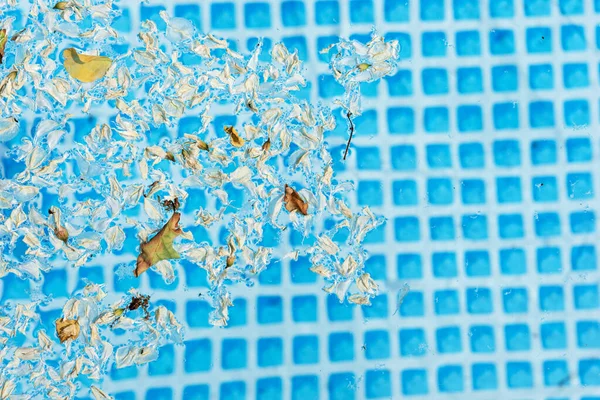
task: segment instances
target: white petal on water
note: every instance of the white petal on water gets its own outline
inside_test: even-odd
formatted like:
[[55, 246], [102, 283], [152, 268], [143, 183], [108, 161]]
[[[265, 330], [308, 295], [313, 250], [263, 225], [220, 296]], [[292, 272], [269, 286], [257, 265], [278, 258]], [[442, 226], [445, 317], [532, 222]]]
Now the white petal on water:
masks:
[[171, 263], [167, 260], [161, 260], [151, 267], [154, 269], [164, 278], [165, 283], [170, 284], [175, 280], [175, 276], [173, 267]]
[[371, 278], [369, 273], [364, 273], [356, 279], [357, 288], [362, 292], [371, 295], [375, 295], [378, 290], [378, 286], [376, 282]]
[[113, 225], [105, 231], [103, 237], [107, 245], [107, 251], [111, 251], [114, 249], [120, 250], [122, 248], [125, 238], [125, 234], [122, 228], [117, 225]]
[[5, 142], [10, 140], [14, 138], [17, 134], [19, 130], [19, 125], [17, 121], [14, 117], [7, 118], [0, 118], [0, 142]]
[[91, 385], [90, 390], [95, 400], [110, 400], [115, 398], [111, 396], [110, 396], [106, 393], [97, 387], [93, 385]]
[[318, 243], [321, 248], [325, 251], [331, 255], [335, 255], [336, 254], [340, 251], [339, 246], [333, 242], [331, 238], [329, 236], [325, 235], [321, 235], [318, 239]]
[[150, 197], [145, 197], [144, 200], [144, 210], [150, 219], [152, 219], [156, 221], [160, 221], [162, 219], [162, 215], [158, 208], [158, 202], [155, 200], [148, 198]]

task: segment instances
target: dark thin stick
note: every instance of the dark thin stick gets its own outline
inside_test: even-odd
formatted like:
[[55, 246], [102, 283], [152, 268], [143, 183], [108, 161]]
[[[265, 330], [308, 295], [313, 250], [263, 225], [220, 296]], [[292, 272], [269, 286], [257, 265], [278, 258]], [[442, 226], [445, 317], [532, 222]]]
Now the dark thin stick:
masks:
[[344, 155], [343, 160], [345, 160], [348, 152], [351, 141], [353, 136], [354, 130], [354, 125], [352, 121], [352, 113], [349, 111], [348, 110], [347, 116], [349, 123], [350, 132], [350, 136], [348, 140]]

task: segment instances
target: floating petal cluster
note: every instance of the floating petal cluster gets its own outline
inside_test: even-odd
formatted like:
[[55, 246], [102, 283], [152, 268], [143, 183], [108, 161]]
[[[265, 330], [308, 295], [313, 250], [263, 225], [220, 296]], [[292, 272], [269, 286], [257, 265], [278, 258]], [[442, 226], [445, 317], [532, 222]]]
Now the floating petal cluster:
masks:
[[[121, 297], [89, 282], [67, 300], [51, 329], [42, 323], [41, 310], [57, 301], [39, 290], [44, 274], [56, 267], [84, 268], [100, 260], [112, 273], [115, 254], [120, 253], [132, 233], [140, 247], [124, 249], [138, 255], [127, 259], [120, 271], [137, 278], [150, 268], [160, 274], [167, 284], [174, 282], [181, 259], [205, 269], [211, 289], [207, 295], [214, 308], [209, 321], [215, 326], [226, 326], [232, 301], [228, 285], [243, 284], [250, 286], [275, 256], [293, 258], [309, 256], [313, 272], [325, 278], [324, 290], [347, 302], [368, 305], [379, 288], [363, 267], [367, 254], [362, 244], [366, 235], [385, 221], [367, 208], [352, 211], [346, 198], [353, 185], [336, 177], [326, 136], [336, 125], [332, 108], [342, 108], [349, 121], [349, 135], [354, 133], [353, 117], [360, 115], [360, 82], [374, 81], [394, 72], [398, 59], [398, 43], [388, 42], [374, 32], [370, 43], [343, 40], [324, 51], [332, 53], [330, 71], [347, 92], [332, 104], [309, 104], [299, 92], [307, 84], [298, 55], [277, 42], [267, 55], [260, 41], [249, 55], [235, 51], [227, 40], [198, 32], [189, 21], [160, 12], [167, 29], [160, 31], [154, 21], [143, 21], [136, 43], [129, 43], [110, 26], [120, 12], [110, 0], [72, 0], [56, 2], [32, 0], [23, 30], [14, 29], [15, 17], [0, 17], [0, 140], [4, 165], [12, 164], [0, 178], [0, 278], [13, 274], [32, 283], [29, 301], [8, 300], [0, 311], [0, 392], [3, 399], [11, 395], [42, 396], [55, 399], [74, 397], [82, 377], [100, 381], [114, 362], [117, 368], [154, 361], [162, 344], [183, 341], [183, 328], [172, 313], [135, 289]], [[295, 230], [309, 243], [282, 253], [264, 240], [267, 228], [278, 236]], [[200, 121], [195, 130], [175, 134], [182, 118], [192, 116]], [[72, 119], [92, 114], [98, 122], [88, 129], [72, 124]], [[208, 199], [206, 207], [188, 208], [193, 193], [201, 193]], [[217, 126], [214, 115], [233, 114], [234, 125]], [[88, 387], [96, 399], [111, 398], [95, 385]], [[220, 243], [214, 243], [198, 232], [218, 233]], [[0, 15], [18, 5], [12, 0], [0, 6]], [[233, 190], [244, 193], [241, 205], [230, 197]], [[344, 244], [333, 238], [340, 232], [348, 236]], [[30, 133], [25, 131], [25, 121], [35, 121]], [[123, 340], [115, 331], [129, 331]], [[326, 230], [322, 220], [335, 222]]]

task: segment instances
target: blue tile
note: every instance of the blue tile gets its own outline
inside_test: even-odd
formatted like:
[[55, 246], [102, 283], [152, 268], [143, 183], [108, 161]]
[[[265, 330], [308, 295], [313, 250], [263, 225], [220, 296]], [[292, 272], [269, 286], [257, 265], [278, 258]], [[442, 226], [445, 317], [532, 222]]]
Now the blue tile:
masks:
[[264, 271], [259, 274], [259, 282], [264, 285], [279, 285], [281, 282], [281, 262], [278, 258], [271, 261], [271, 262]]
[[399, 55], [401, 60], [409, 60], [412, 56], [412, 49], [411, 34], [403, 32], [388, 32], [385, 36], [387, 40], [397, 40], [400, 46], [400, 50]]
[[457, 276], [458, 271], [457, 267], [456, 254], [452, 252], [434, 252], [432, 255], [432, 259], [433, 275], [437, 278], [452, 278]]
[[412, 290], [407, 293], [400, 307], [400, 316], [405, 317], [421, 317], [425, 315], [424, 306], [424, 300], [422, 292]]
[[600, 360], [596, 358], [592, 359], [585, 359], [579, 360], [578, 366], [579, 378], [580, 381], [583, 386], [600, 386], [600, 376], [597, 374], [600, 369]]
[[185, 349], [184, 362], [185, 372], [190, 373], [210, 370], [212, 366], [212, 345], [210, 339], [197, 339], [195, 340], [189, 340], [184, 343]]
[[315, 22], [319, 25], [333, 25], [338, 24], [340, 19], [339, 16], [339, 4], [337, 0], [333, 1], [317, 1], [315, 4]]
[[447, 45], [448, 41], [447, 41], [445, 32], [441, 31], [435, 31], [433, 32], [423, 32], [421, 39], [422, 48], [421, 52], [424, 57], [445, 57], [446, 55]]
[[344, 93], [344, 88], [330, 75], [323, 75], [325, 74], [319, 76], [318, 83], [319, 96], [322, 98], [329, 98], [333, 97], [338, 96]]
[[551, 128], [555, 126], [554, 109], [553, 102], [549, 101], [535, 101], [530, 103], [529, 104], [529, 124], [531, 128]]
[[492, 67], [491, 71], [492, 79], [492, 87], [494, 91], [499, 92], [509, 92], [518, 90], [518, 73], [517, 66], [513, 65], [501, 65]]
[[169, 375], [173, 373], [175, 368], [175, 355], [174, 346], [171, 344], [160, 347], [159, 351], [159, 355], [157, 359], [153, 361], [148, 364], [148, 374], [151, 376], [156, 376]]
[[463, 367], [459, 365], [448, 365], [439, 367], [437, 371], [437, 378], [438, 390], [442, 393], [451, 393], [462, 392], [464, 389]]
[[552, 140], [536, 140], [531, 142], [531, 146], [530, 150], [531, 154], [531, 161], [533, 165], [545, 165], [552, 164], [556, 163], [557, 159], [557, 149], [556, 142]]
[[412, 71], [410, 70], [404, 70], [400, 69], [393, 75], [385, 77], [384, 80], [387, 81], [388, 91], [389, 95], [395, 97], [399, 97], [410, 96], [413, 94]]
[[401, 376], [402, 390], [402, 394], [409, 396], [414, 395], [426, 395], [428, 392], [428, 388], [427, 369], [407, 369], [402, 371]]
[[371, 306], [362, 306], [363, 317], [366, 319], [383, 319], [387, 318], [388, 314], [388, 298], [386, 294], [380, 294], [371, 299]]
[[229, 382], [224, 382], [220, 384], [219, 392], [219, 396], [220, 400], [246, 400], [246, 383], [242, 381], [231, 381]]
[[209, 385], [205, 384], [198, 385], [193, 385], [184, 387], [182, 398], [188, 400], [186, 399], [193, 400], [210, 400], [210, 390]]
[[247, 363], [247, 345], [245, 339], [237, 338], [233, 339], [225, 339], [222, 341], [221, 352], [221, 367], [226, 370], [233, 369], [241, 369], [246, 367]]
[[377, 370], [367, 370], [366, 373], [365, 385], [366, 397], [368, 399], [375, 399], [388, 398], [392, 395], [390, 370], [375, 369]]
[[316, 375], [299, 375], [291, 377], [291, 384], [292, 400], [319, 399], [319, 395], [320, 391], [319, 386], [319, 377]]
[[267, 378], [262, 378], [257, 380], [256, 387], [256, 393], [257, 399], [272, 400], [283, 400], [283, 385], [281, 377], [269, 377]]
[[527, 273], [526, 256], [524, 249], [512, 248], [509, 249], [501, 249], [499, 253], [500, 265], [500, 269], [502, 274], [509, 275], [518, 275]]
[[319, 341], [317, 336], [313, 335], [303, 335], [299, 336], [295, 336], [293, 339], [293, 360], [294, 364], [300, 365], [311, 364], [315, 364], [319, 362]]
[[200, 301], [192, 300], [187, 302], [186, 303], [186, 320], [189, 326], [193, 328], [209, 328], [212, 326], [209, 322], [209, 314], [213, 311], [213, 307], [206, 301]]
[[497, 197], [497, 201], [500, 203], [516, 203], [522, 201], [521, 182], [519, 177], [500, 177], [496, 179]]
[[445, 7], [444, 0], [419, 0], [420, 6], [420, 19], [423, 21], [442, 21], [444, 18], [444, 11]]
[[576, 309], [580, 310], [584, 310], [595, 309], [600, 307], [600, 295], [598, 285], [594, 284], [583, 284], [579, 285], [574, 285], [573, 290], [574, 305]]
[[399, 170], [403, 171], [410, 170], [415, 170], [417, 163], [417, 159], [415, 147], [411, 145], [399, 145], [397, 146], [392, 146], [390, 150], [392, 167], [395, 170]]
[[271, 27], [271, 21], [270, 4], [267, 2], [252, 2], [244, 5], [244, 18], [246, 27], [252, 29], [265, 29]]
[[585, 137], [579, 137], [577, 138], [571, 138], [567, 139], [566, 143], [567, 161], [571, 163], [588, 162], [592, 160], [592, 148], [590, 139]]
[[549, 16], [551, 13], [551, 0], [524, 0], [524, 7], [525, 15], [529, 17], [538, 17]]
[[303, 61], [309, 61], [308, 48], [306, 38], [303, 36], [292, 36], [288, 37], [284, 37], [282, 40], [284, 44], [291, 53], [297, 50], [299, 59]]
[[567, 174], [566, 181], [566, 191], [570, 199], [579, 200], [592, 199], [594, 195], [592, 175], [589, 173], [571, 173]]
[[587, 100], [580, 99], [582, 100], [573, 100], [565, 101], [563, 105], [564, 115], [564, 120], [567, 127], [574, 128], [589, 125], [590, 121], [589, 110], [589, 106]]
[[486, 288], [481, 288], [468, 288], [466, 291], [466, 295], [467, 311], [471, 314], [489, 314], [493, 312], [493, 304], [492, 297], [490, 289]]
[[349, 4], [350, 18], [350, 22], [354, 24], [363, 23], [374, 23], [374, 6], [372, 0], [350, 0]]
[[335, 373], [330, 375], [329, 377], [327, 386], [329, 395], [329, 400], [356, 400], [356, 380], [354, 374], [349, 372], [343, 372], [341, 373]]
[[545, 386], [552, 387], [563, 387], [569, 385], [570, 377], [566, 361], [562, 360], [554, 360], [550, 361], [544, 361], [542, 368], [544, 372], [544, 382]]
[[481, 53], [481, 43], [479, 31], [471, 30], [473, 31], [460, 31], [456, 32], [456, 39], [455, 39], [457, 55], [462, 57], [465, 56], [479, 56]]
[[167, 387], [162, 387], [164, 388], [154, 388], [147, 390], [145, 398], [148, 400], [171, 400], [173, 397], [172, 389]]
[[443, 144], [431, 144], [426, 146], [427, 160], [429, 167], [434, 168], [451, 168], [452, 164], [450, 149], [449, 145]]
[[470, 240], [483, 240], [488, 238], [487, 229], [487, 217], [484, 215], [480, 215], [472, 214], [470, 215], [466, 215], [462, 217], [461, 222], [462, 230], [464, 238]]
[[420, 235], [419, 220], [415, 217], [399, 217], [394, 219], [395, 240], [401, 242], [412, 242], [420, 240]]
[[473, 143], [464, 143], [459, 145], [459, 158], [462, 168], [469, 169], [476, 169], [483, 168], [485, 164], [483, 146], [479, 143], [471, 142]]
[[281, 338], [274, 338], [260, 338], [257, 343], [257, 360], [258, 366], [262, 368], [282, 365], [283, 361], [283, 342]]
[[574, 246], [571, 250], [571, 267], [573, 271], [592, 271], [597, 269], [596, 253], [594, 245], [581, 245], [579, 246]]
[[507, 288], [502, 290], [503, 300], [503, 304], [504, 312], [508, 314], [523, 313], [527, 313], [528, 309], [528, 294], [526, 288]]
[[217, 3], [211, 3], [210, 14], [211, 12], [211, 25], [212, 29], [227, 30], [231, 30], [236, 28], [236, 22], [235, 4], [231, 2], [221, 2]]
[[388, 331], [384, 330], [372, 330], [370, 331], [366, 331], [364, 335], [364, 340], [365, 346], [364, 350], [365, 354], [365, 358], [369, 360], [373, 360], [388, 359], [390, 356], [390, 344]]
[[431, 239], [435, 241], [454, 240], [456, 235], [453, 218], [451, 216], [443, 217], [431, 217], [429, 221], [430, 235]]
[[554, 88], [554, 82], [553, 69], [551, 64], [534, 64], [529, 66], [529, 85], [531, 89], [536, 90], [549, 90]]
[[278, 296], [259, 296], [257, 299], [257, 319], [260, 324], [268, 324], [281, 323], [283, 320], [283, 309], [282, 298]]
[[537, 249], [537, 268], [539, 273], [548, 274], [560, 273], [562, 269], [560, 253], [560, 247], [543, 247]]
[[563, 50], [568, 52], [575, 51], [582, 51], [586, 50], [587, 45], [585, 35], [585, 31], [583, 26], [571, 24], [566, 25], [561, 25], [561, 46]]
[[559, 215], [555, 213], [551, 212], [546, 212], [544, 213], [538, 213], [534, 218], [535, 231], [537, 236], [542, 237], [547, 237], [556, 236], [560, 235], [560, 222]]
[[426, 107], [424, 111], [423, 123], [426, 131], [432, 133], [436, 133], [447, 132], [449, 129], [449, 113], [447, 107]]
[[465, 264], [465, 268], [467, 276], [472, 277], [478, 277], [489, 276], [491, 272], [490, 263], [489, 253], [487, 251], [479, 250], [473, 251], [466, 251], [464, 256]]
[[564, 322], [550, 322], [546, 323], [542, 323], [540, 326], [540, 337], [543, 349], [551, 350], [566, 349], [567, 347], [566, 328]]
[[485, 181], [478, 179], [470, 179], [461, 181], [461, 197], [463, 204], [467, 205], [480, 204], [485, 204], [486, 200], [485, 189]]
[[[516, 103], [507, 102], [505, 103], [497, 103], [493, 105], [493, 111], [492, 109], [494, 124], [494, 128], [498, 130], [502, 130], [519, 129], [519, 110]], [[511, 142], [510, 140], [505, 142]]]
[[201, 30], [202, 28], [201, 15], [201, 11], [199, 6], [195, 4], [182, 4], [174, 6], [174, 11], [175, 17], [184, 18], [192, 22], [196, 29]]
[[398, 278], [403, 279], [421, 279], [423, 275], [422, 274], [422, 262], [420, 254], [405, 253], [403, 254], [397, 254], [397, 268]]
[[595, 213], [588, 210], [580, 212], [574, 212], [569, 214], [569, 222], [572, 234], [589, 234], [595, 232]]
[[442, 95], [448, 93], [448, 74], [446, 69], [440, 68], [424, 68], [421, 73], [422, 85], [424, 94], [429, 95]]
[[359, 169], [364, 170], [377, 170], [381, 169], [381, 163], [380, 152], [378, 147], [356, 147], [357, 161], [357, 165]]
[[600, 322], [588, 320], [589, 321], [578, 321], [576, 324], [577, 342], [578, 348], [595, 349], [600, 348]]
[[435, 313], [438, 315], [449, 315], [458, 314], [460, 309], [459, 303], [458, 292], [455, 290], [439, 290], [434, 292], [434, 303]]
[[530, 350], [531, 345], [530, 340], [531, 334], [528, 325], [524, 324], [512, 324], [504, 326], [505, 346], [507, 351], [525, 351]]
[[42, 288], [42, 292], [46, 295], [55, 298], [64, 297], [68, 297], [69, 294], [67, 290], [67, 271], [64, 269], [53, 269], [44, 274], [44, 279]]
[[540, 286], [539, 291], [539, 306], [541, 311], [548, 312], [556, 312], [564, 310], [564, 292], [562, 287], [558, 286]]
[[423, 356], [426, 354], [428, 347], [426, 340], [425, 333], [423, 329], [416, 328], [418, 329], [400, 329], [399, 334], [399, 341], [400, 355], [404, 357], [418, 357]]
[[536, 54], [545, 53], [552, 53], [552, 30], [548, 27], [533, 27], [531, 28], [527, 28], [526, 33], [526, 37], [527, 49], [528, 53]]
[[470, 347], [472, 352], [477, 353], [493, 353], [495, 350], [495, 344], [494, 331], [491, 326], [483, 325], [479, 325], [470, 327], [468, 336], [470, 337]]
[[563, 65], [563, 84], [566, 89], [570, 89], [583, 88], [588, 87], [590, 83], [588, 75], [588, 68], [587, 64], [583, 63], [568, 63]]
[[384, 10], [384, 18], [386, 22], [408, 22], [410, 17], [409, 1], [401, 2], [394, 0], [384, 0], [383, 6]]
[[489, 38], [490, 54], [498, 56], [514, 54], [515, 50], [515, 42], [514, 33], [512, 30], [500, 29], [496, 29], [489, 32]]
[[304, 2], [300, 1], [285, 1], [281, 3], [281, 18], [283, 26], [288, 27], [297, 27], [302, 26], [306, 24], [306, 14]]
[[521, 214], [500, 214], [498, 217], [498, 234], [501, 239], [510, 239], [523, 238], [525, 234], [524, 229], [523, 222], [523, 218]]
[[149, 20], [153, 21], [156, 25], [159, 31], [165, 31], [166, 27], [166, 24], [159, 14], [160, 12], [165, 10], [165, 6], [147, 6], [143, 4], [140, 7], [140, 21]]
[[386, 258], [385, 255], [376, 254], [372, 254], [365, 262], [365, 272], [369, 273], [372, 278], [376, 280], [386, 280], [387, 274]]
[[447, 205], [453, 203], [453, 194], [454, 188], [451, 180], [446, 178], [432, 178], [427, 180], [427, 195], [429, 204], [436, 205]]
[[231, 328], [246, 325], [247, 321], [246, 313], [247, 305], [247, 301], [244, 299], [238, 298], [233, 300], [233, 306], [229, 310], [229, 319], [228, 323], [227, 328]]
[[453, 0], [453, 11], [455, 20], [477, 20], [480, 18], [479, 1], [477, 0]]
[[316, 282], [316, 275], [309, 269], [312, 265], [308, 257], [309, 256], [301, 256], [296, 260], [290, 260], [290, 275], [292, 283], [297, 284], [308, 284]]
[[414, 119], [414, 112], [412, 108], [406, 107], [392, 107], [387, 110], [388, 131], [392, 134], [410, 134], [414, 133], [415, 126]]
[[511, 389], [520, 389], [529, 388], [533, 387], [533, 376], [532, 367], [529, 362], [507, 362], [506, 367], [506, 372], [507, 386]]
[[451, 326], [449, 327], [438, 328], [436, 331], [436, 337], [437, 349], [438, 353], [458, 353], [462, 351], [462, 347], [460, 330], [460, 326]]
[[327, 298], [327, 307], [328, 319], [333, 322], [338, 321], [348, 321], [352, 320], [353, 316], [353, 306], [346, 302], [340, 303], [339, 299], [334, 295], [328, 295]]
[[350, 361], [354, 360], [354, 339], [352, 333], [348, 332], [338, 332], [329, 334], [329, 341], [328, 339], [329, 346], [328, 348], [329, 360], [333, 362]]
[[483, 78], [481, 68], [477, 67], [459, 67], [456, 72], [457, 86], [457, 91], [462, 94], [483, 93]]
[[295, 322], [317, 322], [317, 300], [316, 296], [312, 295], [305, 295], [303, 296], [294, 296], [292, 299], [292, 317]]
[[471, 370], [472, 380], [472, 386], [475, 391], [482, 390], [493, 390], [497, 389], [498, 385], [497, 371], [495, 364], [489, 363], [474, 363]]
[[457, 108], [457, 119], [458, 129], [461, 133], [472, 132], [477, 132], [483, 130], [483, 116], [481, 107], [477, 105], [462, 105]]

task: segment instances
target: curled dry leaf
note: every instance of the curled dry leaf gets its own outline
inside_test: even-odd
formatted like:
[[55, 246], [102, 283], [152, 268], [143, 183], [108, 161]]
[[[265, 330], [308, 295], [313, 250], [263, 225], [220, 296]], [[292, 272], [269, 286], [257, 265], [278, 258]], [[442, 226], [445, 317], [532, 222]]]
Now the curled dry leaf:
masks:
[[308, 205], [296, 191], [291, 187], [286, 184], [284, 191], [284, 195], [283, 202], [284, 200], [286, 210], [290, 212], [297, 211], [304, 215], [308, 215], [307, 211], [308, 209]]
[[93, 82], [104, 77], [112, 64], [112, 60], [110, 58], [102, 56], [95, 56], [83, 54], [79, 54], [74, 48], [68, 48], [63, 51], [64, 60], [63, 64], [70, 76], [82, 82], [88, 83]]
[[57, 10], [65, 10], [67, 8], [68, 4], [68, 2], [64, 1], [60, 1], [55, 4], [53, 8]]
[[65, 243], [67, 243], [69, 236], [67, 229], [61, 226], [59, 226], [53, 230], [56, 237], [60, 240]]
[[270, 138], [264, 142], [262, 146], [262, 150], [266, 152], [270, 150], [271, 144]]
[[8, 39], [6, 31], [6, 29], [1, 29], [0, 32], [0, 64], [2, 64], [5, 50], [5, 47]]
[[241, 147], [244, 145], [245, 141], [239, 134], [236, 129], [232, 126], [226, 126], [224, 129], [225, 131], [230, 137], [231, 144], [236, 147]]
[[155, 236], [146, 243], [141, 244], [141, 251], [137, 258], [136, 267], [133, 274], [137, 277], [153, 265], [162, 260], [175, 259], [181, 258], [179, 254], [173, 247], [173, 242], [175, 238], [183, 233], [181, 229], [178, 225], [181, 215], [180, 213], [174, 212], [171, 218]]
[[56, 323], [56, 331], [61, 343], [62, 343], [68, 340], [75, 340], [79, 336], [80, 330], [80, 326], [77, 320], [73, 320], [61, 318], [61, 319], [56, 320], [55, 325]]

